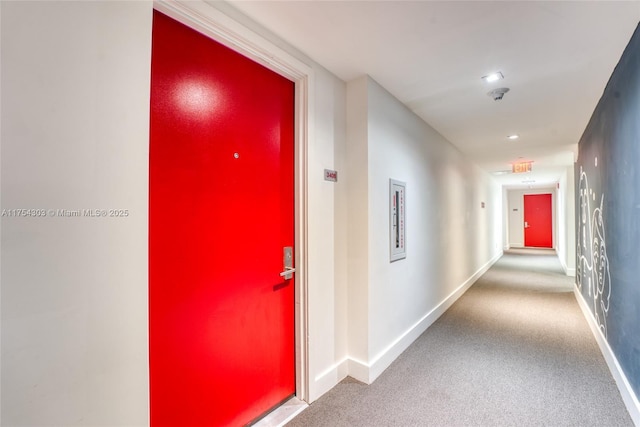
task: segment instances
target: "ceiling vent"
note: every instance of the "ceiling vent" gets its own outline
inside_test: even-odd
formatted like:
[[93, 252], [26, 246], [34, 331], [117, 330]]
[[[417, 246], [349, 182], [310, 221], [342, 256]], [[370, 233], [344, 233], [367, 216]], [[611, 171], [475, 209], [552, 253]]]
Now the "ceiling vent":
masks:
[[511, 89], [508, 88], [497, 88], [492, 90], [487, 94], [491, 97], [496, 101], [501, 100], [506, 93]]

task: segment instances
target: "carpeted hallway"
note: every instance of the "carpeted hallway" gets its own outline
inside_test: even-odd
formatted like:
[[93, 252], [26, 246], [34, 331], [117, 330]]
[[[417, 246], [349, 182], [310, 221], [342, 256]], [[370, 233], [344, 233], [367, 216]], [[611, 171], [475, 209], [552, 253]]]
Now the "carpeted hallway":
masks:
[[572, 292], [573, 279], [564, 275], [554, 252], [542, 250], [510, 250], [484, 275], [439, 319], [420, 337], [369, 387], [348, 377], [291, 421], [291, 426], [633, 426], [618, 390]]

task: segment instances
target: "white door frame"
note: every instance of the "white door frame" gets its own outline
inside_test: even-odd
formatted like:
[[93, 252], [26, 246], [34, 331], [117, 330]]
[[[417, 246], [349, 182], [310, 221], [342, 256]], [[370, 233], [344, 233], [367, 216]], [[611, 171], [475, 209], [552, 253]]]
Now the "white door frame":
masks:
[[[558, 218], [557, 199], [558, 195], [556, 187], [543, 187], [534, 189], [522, 188], [505, 188], [505, 229], [507, 234], [507, 238], [505, 244], [505, 249], [516, 248], [526, 248], [525, 244], [524, 229], [524, 197], [528, 195], [551, 194], [552, 232], [552, 248], [558, 250], [559, 235], [558, 234], [558, 222], [562, 219]], [[515, 207], [519, 210], [517, 214], [513, 214], [513, 207], [511, 204], [514, 194], [518, 199], [518, 203]], [[518, 230], [517, 240], [511, 233], [514, 229]]]
[[248, 57], [294, 82], [295, 86], [295, 234], [296, 279], [295, 284], [295, 319], [296, 397], [307, 402], [309, 398], [308, 332], [307, 251], [307, 184], [307, 151], [313, 131], [312, 114], [310, 109], [313, 104], [313, 69], [255, 32], [234, 20], [213, 5], [204, 1], [154, 0], [155, 9], [222, 44]]

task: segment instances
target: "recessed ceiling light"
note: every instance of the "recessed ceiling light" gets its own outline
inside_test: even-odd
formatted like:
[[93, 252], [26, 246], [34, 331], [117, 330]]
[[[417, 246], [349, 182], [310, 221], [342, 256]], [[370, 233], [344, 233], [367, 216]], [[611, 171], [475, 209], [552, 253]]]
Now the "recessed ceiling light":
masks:
[[506, 137], [510, 140], [514, 140], [519, 138], [519, 135], [515, 134], [513, 134]]
[[489, 83], [497, 81], [503, 79], [504, 77], [502, 73], [498, 71], [499, 72], [495, 72], [482, 77], [482, 79]]

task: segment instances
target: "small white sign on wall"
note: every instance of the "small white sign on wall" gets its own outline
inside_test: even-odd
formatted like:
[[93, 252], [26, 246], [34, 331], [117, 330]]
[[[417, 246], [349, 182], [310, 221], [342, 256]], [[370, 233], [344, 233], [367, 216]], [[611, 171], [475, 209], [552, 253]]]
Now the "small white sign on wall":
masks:
[[390, 179], [390, 262], [406, 258], [406, 183], [392, 179]]

